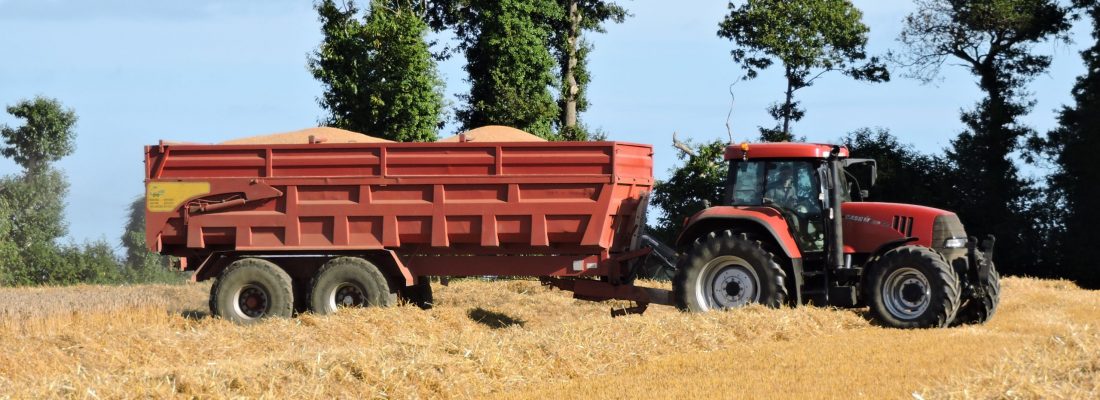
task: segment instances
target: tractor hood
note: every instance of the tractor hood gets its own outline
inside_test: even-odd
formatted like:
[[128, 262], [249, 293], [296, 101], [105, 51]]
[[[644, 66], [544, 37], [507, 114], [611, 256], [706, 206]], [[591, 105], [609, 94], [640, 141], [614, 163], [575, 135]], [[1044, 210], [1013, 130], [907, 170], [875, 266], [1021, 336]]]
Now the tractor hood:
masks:
[[[858, 253], [873, 252], [881, 246], [888, 243], [901, 240], [912, 240], [914, 244], [930, 247], [939, 247], [937, 242], [943, 235], [966, 237], [955, 214], [949, 211], [923, 206], [909, 204], [870, 202], [849, 202], [842, 205], [844, 219], [843, 224], [845, 244]], [[948, 232], [935, 233], [944, 230], [944, 226], [957, 227]]]

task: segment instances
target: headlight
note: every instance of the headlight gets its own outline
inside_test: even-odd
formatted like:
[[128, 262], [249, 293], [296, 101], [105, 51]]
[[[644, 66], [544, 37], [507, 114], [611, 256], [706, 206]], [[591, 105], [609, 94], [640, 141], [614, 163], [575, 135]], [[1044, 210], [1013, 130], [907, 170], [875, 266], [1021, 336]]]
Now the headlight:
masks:
[[944, 243], [944, 248], [961, 248], [966, 247], [967, 242], [967, 238], [949, 238]]

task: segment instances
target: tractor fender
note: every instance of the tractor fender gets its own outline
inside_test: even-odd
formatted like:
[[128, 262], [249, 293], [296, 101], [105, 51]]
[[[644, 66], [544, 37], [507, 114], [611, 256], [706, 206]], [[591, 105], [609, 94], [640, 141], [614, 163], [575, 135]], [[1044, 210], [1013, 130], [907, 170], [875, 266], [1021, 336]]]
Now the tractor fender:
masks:
[[871, 253], [869, 259], [868, 257], [867, 265], [869, 265], [874, 261], [884, 254], [896, 248], [907, 245], [918, 240], [916, 237], [905, 237], [900, 239], [889, 241], [877, 247], [876, 250]]
[[695, 239], [708, 233], [734, 228], [754, 230], [761, 234], [767, 234], [789, 259], [801, 259], [801, 254], [797, 244], [791, 234], [787, 223], [780, 213], [774, 209], [767, 207], [741, 207], [719, 206], [705, 209], [686, 220], [683, 230], [676, 241], [676, 248], [681, 249], [691, 244]]

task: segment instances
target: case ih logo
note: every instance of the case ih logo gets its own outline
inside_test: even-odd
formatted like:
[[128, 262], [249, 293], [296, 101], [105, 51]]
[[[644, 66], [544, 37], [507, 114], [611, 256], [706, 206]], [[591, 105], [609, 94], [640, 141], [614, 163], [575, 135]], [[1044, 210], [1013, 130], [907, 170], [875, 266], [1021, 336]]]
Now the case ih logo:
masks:
[[844, 215], [844, 219], [859, 223], [875, 224], [877, 225], [890, 226], [889, 224], [881, 221], [875, 220], [871, 217], [849, 214]]

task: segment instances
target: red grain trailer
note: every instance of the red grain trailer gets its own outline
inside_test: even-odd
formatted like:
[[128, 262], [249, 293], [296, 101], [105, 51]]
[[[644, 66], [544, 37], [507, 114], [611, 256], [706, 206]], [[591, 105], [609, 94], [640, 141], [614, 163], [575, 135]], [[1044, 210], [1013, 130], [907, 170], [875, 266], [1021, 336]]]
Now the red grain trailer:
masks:
[[668, 303], [662, 292], [635, 287], [627, 264], [650, 251], [638, 244], [648, 194], [654, 184], [651, 145], [614, 142], [281, 144], [273, 145], [189, 145], [163, 144], [146, 147], [147, 244], [151, 250], [180, 258], [183, 270], [194, 271], [195, 280], [217, 279], [211, 291], [212, 313], [241, 323], [267, 316], [289, 316], [297, 309], [328, 313], [343, 305], [390, 305], [400, 296], [423, 305], [430, 302], [429, 276], [465, 276], [492, 275], [544, 277], [544, 283], [574, 291], [577, 297], [591, 300], [622, 299], [636, 301], [640, 312], [650, 302]]

